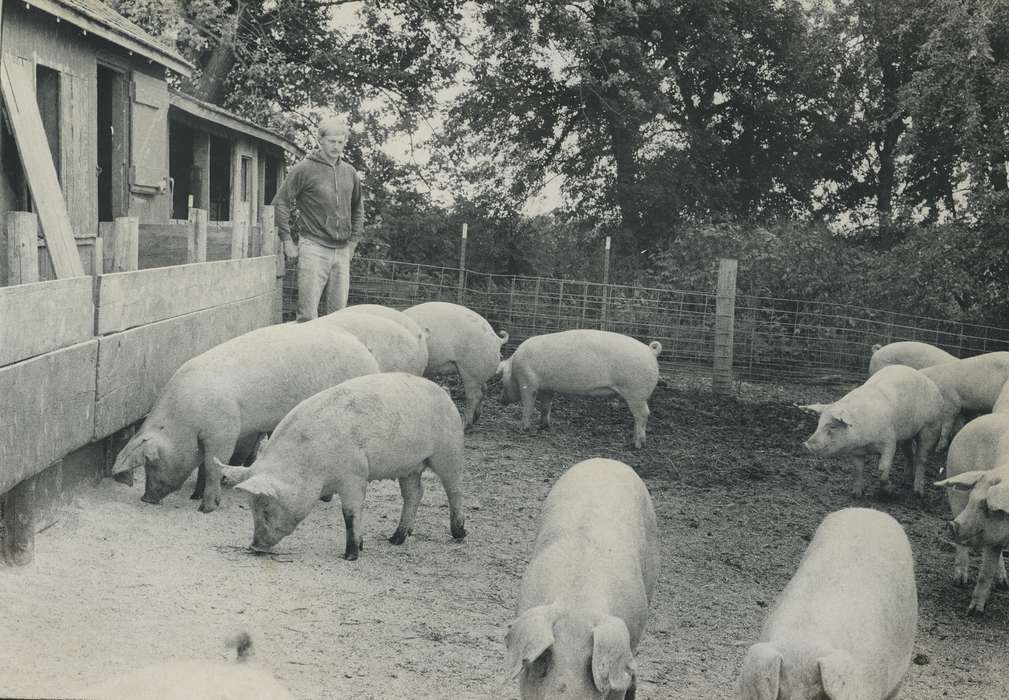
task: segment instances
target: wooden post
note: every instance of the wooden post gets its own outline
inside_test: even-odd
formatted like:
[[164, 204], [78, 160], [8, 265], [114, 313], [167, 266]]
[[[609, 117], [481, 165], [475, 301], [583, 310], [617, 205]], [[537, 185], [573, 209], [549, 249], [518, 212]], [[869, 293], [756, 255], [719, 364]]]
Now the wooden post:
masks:
[[510, 327], [512, 325], [514, 304], [515, 288], [516, 279], [514, 275], [511, 277], [511, 281], [509, 294], [508, 317], [508, 321]]
[[39, 228], [35, 213], [12, 211], [7, 213], [6, 220], [8, 285], [13, 285], [37, 282], [39, 278], [38, 245], [37, 233]]
[[188, 218], [190, 226], [187, 242], [187, 263], [207, 262], [207, 241], [208, 219], [207, 210], [191, 207]]
[[607, 331], [608, 323], [609, 285], [611, 247], [611, 237], [607, 236], [605, 242], [603, 280], [601, 308], [601, 317], [600, 328]]
[[139, 223], [137, 217], [116, 217], [112, 232], [112, 268], [110, 272], [134, 271], [138, 269], [139, 231]]
[[232, 227], [231, 250], [230, 259], [241, 259], [246, 257], [248, 246], [248, 225], [242, 221], [235, 221]]
[[35, 501], [36, 479], [32, 477], [19, 483], [0, 498], [0, 529], [2, 529], [2, 552], [4, 561], [9, 565], [22, 566], [29, 564], [33, 560], [35, 533]]
[[462, 304], [464, 298], [466, 267], [466, 254], [468, 227], [468, 223], [463, 223], [462, 227], [459, 269], [459, 278], [457, 294], [457, 303]]
[[712, 386], [715, 393], [728, 394], [732, 392], [732, 362], [737, 263], [736, 259], [720, 259], [716, 298], [715, 337], [713, 376]]

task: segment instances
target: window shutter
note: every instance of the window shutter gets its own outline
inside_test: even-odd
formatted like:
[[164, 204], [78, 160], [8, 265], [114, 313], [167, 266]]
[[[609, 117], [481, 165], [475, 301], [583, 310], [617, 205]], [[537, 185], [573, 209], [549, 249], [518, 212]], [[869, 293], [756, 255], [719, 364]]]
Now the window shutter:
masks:
[[131, 161], [130, 176], [131, 186], [142, 189], [160, 189], [167, 177], [168, 95], [166, 82], [134, 71], [131, 86]]

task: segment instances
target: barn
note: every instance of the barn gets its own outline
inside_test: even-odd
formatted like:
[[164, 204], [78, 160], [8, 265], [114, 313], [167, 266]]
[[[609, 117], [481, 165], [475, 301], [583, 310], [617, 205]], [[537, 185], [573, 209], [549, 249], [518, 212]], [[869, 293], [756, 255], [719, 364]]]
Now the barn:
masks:
[[0, 490], [5, 554], [20, 563], [31, 559], [33, 535], [79, 482], [99, 478], [132, 426], [146, 414], [159, 390], [179, 365], [217, 343], [280, 319], [282, 261], [275, 255], [270, 202], [285, 171], [285, 159], [303, 152], [285, 137], [170, 87], [170, 81], [189, 76], [193, 68], [185, 59], [98, 0], [33, 0], [2, 4], [0, 43], [3, 120], [0, 129], [0, 388]]

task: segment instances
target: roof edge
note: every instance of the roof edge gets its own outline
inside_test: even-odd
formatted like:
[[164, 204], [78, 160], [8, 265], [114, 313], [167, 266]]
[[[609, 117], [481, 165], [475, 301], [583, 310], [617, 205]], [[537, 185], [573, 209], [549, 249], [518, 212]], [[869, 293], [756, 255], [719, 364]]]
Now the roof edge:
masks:
[[305, 151], [293, 142], [267, 128], [245, 119], [219, 106], [173, 89], [169, 89], [169, 105], [193, 116], [220, 124], [250, 136], [266, 141], [287, 151], [298, 157], [304, 157]]

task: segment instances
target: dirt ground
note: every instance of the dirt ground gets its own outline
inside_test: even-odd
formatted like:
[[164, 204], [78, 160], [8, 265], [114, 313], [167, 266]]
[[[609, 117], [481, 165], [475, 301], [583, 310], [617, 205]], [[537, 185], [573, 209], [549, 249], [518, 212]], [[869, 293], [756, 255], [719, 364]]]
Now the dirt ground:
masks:
[[[594, 455], [618, 458], [633, 466], [649, 485], [659, 519], [662, 556], [660, 579], [645, 636], [638, 650], [640, 699], [729, 698], [745, 647], [755, 639], [769, 606], [789, 578], [821, 517], [849, 504], [850, 472], [843, 463], [813, 459], [800, 446], [816, 422], [790, 404], [837, 398], [844, 388], [742, 386], [739, 400], [717, 398], [700, 382], [663, 381], [653, 397], [648, 448], [627, 450], [632, 419], [618, 401], [557, 399], [552, 429], [527, 435], [518, 431], [519, 409], [489, 398], [478, 429], [467, 437], [468, 538], [459, 545], [450, 539], [444, 492], [429, 478], [414, 536], [399, 548], [385, 541], [396, 525], [401, 498], [394, 482], [373, 483], [365, 507], [365, 550], [357, 563], [343, 561], [344, 532], [338, 502], [321, 503], [271, 557], [250, 554], [251, 515], [241, 494], [227, 493], [218, 512], [203, 516], [188, 497], [192, 484], [155, 507], [141, 502], [142, 478], [132, 488], [108, 479], [81, 494], [56, 524], [39, 535], [34, 565], [0, 571], [0, 696], [60, 697], [114, 674], [168, 658], [226, 659], [225, 638], [243, 629], [253, 634], [257, 661], [301, 698], [515, 698], [514, 685], [503, 678], [503, 640], [534, 535], [540, 503], [556, 477], [571, 464]], [[946, 511], [944, 496], [933, 487], [922, 504], [911, 499], [907, 469], [899, 456], [894, 477], [900, 487], [896, 498], [860, 502], [889, 512], [905, 526], [915, 550], [920, 612], [916, 653], [902, 698], [1009, 698], [1009, 593], [995, 591], [983, 620], [965, 618], [970, 593], [948, 580], [952, 551], [939, 534]]]

